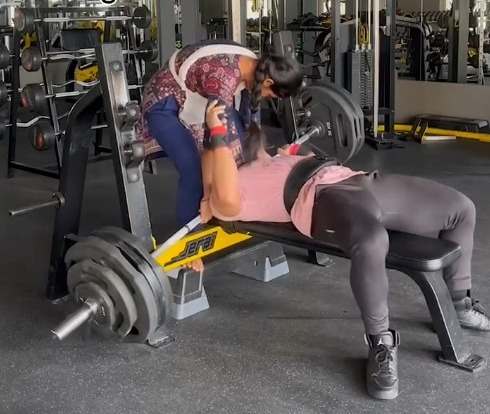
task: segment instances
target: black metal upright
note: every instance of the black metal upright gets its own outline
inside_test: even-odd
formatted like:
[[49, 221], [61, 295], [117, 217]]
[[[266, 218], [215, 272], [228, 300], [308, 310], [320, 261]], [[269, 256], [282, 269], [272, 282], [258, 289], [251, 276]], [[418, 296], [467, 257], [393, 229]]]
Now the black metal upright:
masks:
[[395, 130], [395, 86], [396, 82], [395, 75], [395, 62], [396, 40], [396, 6], [397, 0], [387, 0], [386, 5], [386, 31], [384, 36], [382, 36], [383, 47], [381, 47], [380, 62], [381, 67], [380, 74], [380, 105], [385, 108], [384, 121], [385, 135], [391, 138]]
[[16, 161], [16, 151], [17, 129], [15, 126], [17, 121], [18, 110], [20, 99], [19, 92], [18, 92], [20, 84], [20, 75], [19, 71], [20, 65], [20, 43], [21, 35], [18, 31], [14, 30], [13, 38], [13, 42], [11, 66], [11, 90], [10, 121], [11, 127], [9, 131], [8, 163], [7, 177], [10, 178], [14, 176], [14, 165]]
[[92, 140], [91, 129], [95, 115], [102, 106], [102, 95], [98, 84], [76, 102], [72, 109], [68, 118], [67, 127], [64, 139], [63, 157], [58, 191], [64, 196], [65, 203], [57, 212], [54, 226], [50, 264], [46, 294], [49, 299], [53, 300], [64, 296], [68, 293], [66, 279], [66, 266], [64, 260], [65, 252], [70, 246], [70, 240], [66, 239], [69, 234], [78, 234], [80, 221], [87, 166]]
[[[124, 228], [137, 236], [145, 247], [150, 251], [153, 245], [149, 214], [143, 176], [144, 147], [143, 142], [137, 139], [134, 129], [134, 124], [139, 119], [139, 102], [131, 102], [121, 44], [117, 43], [103, 44], [96, 48], [96, 55], [99, 66], [101, 90], [103, 91], [103, 101], [108, 125], [117, 183]], [[129, 114], [133, 110], [138, 112], [137, 114]]]
[[340, 24], [341, 26], [340, 13], [340, 1], [336, 0], [331, 2], [330, 10], [331, 16], [331, 81], [337, 85], [344, 87], [342, 84], [342, 79], [341, 72], [343, 67], [342, 60], [344, 57], [341, 53], [341, 31]]
[[452, 5], [453, 9], [452, 14], [449, 20], [449, 33], [448, 37], [449, 41], [448, 78], [448, 82], [459, 83], [467, 83], [467, 77], [468, 47], [470, 6], [470, 0], [453, 0]]

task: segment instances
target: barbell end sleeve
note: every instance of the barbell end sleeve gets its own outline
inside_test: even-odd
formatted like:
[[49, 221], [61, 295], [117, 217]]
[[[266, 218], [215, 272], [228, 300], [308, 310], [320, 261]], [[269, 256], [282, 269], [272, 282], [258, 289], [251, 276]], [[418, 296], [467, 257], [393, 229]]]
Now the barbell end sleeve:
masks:
[[86, 322], [90, 321], [98, 310], [98, 305], [95, 300], [87, 299], [80, 308], [70, 315], [61, 323], [55, 328], [51, 332], [54, 339], [63, 340], [79, 328]]
[[64, 205], [65, 201], [64, 196], [60, 193], [54, 193], [51, 201], [30, 206], [24, 207], [17, 209], [9, 210], [9, 217], [15, 217], [34, 212], [45, 208], [52, 207], [60, 208]]

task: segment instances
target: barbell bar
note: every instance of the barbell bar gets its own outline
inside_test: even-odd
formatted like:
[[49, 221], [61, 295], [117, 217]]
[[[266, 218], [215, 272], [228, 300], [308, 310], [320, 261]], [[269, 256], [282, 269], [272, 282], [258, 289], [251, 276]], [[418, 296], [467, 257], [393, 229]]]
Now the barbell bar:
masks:
[[[46, 103], [46, 99], [53, 98], [60, 98], [81, 96], [87, 93], [87, 90], [81, 91], [59, 92], [51, 94], [46, 94], [44, 88], [39, 84], [27, 84], [21, 89], [20, 98], [21, 105], [30, 111], [40, 113], [45, 107]], [[140, 88], [143, 85], [129, 85], [129, 89], [131, 90]], [[1, 89], [0, 91], [0, 97], [1, 95]]]
[[[48, 52], [45, 57], [43, 57], [39, 48], [35, 47], [29, 47], [24, 50], [21, 55], [21, 64], [24, 69], [29, 72], [34, 72], [40, 69], [44, 60], [48, 60], [52, 61], [59, 60], [69, 60], [84, 59], [90, 57], [95, 57], [95, 49], [91, 48], [75, 50], [65, 54], [63, 51], [55, 52]], [[147, 40], [148, 41], [143, 41], [137, 50], [124, 50], [122, 54], [131, 55], [136, 55], [142, 60], [150, 62], [158, 58], [158, 48], [155, 42]], [[0, 53], [0, 64], [2, 61]], [[75, 54], [81, 54], [78, 56]]]
[[146, 6], [139, 6], [134, 9], [133, 16], [120, 15], [116, 16], [92, 16], [50, 17], [38, 18], [35, 16], [34, 9], [22, 8], [17, 8], [14, 13], [13, 22], [15, 30], [24, 33], [29, 33], [35, 30], [35, 23], [60, 23], [78, 21], [126, 21], [131, 20], [137, 28], [148, 28], [151, 24], [152, 21], [151, 12]]
[[[61, 131], [56, 133], [53, 126], [50, 122], [42, 121], [33, 125], [31, 132], [29, 132], [31, 145], [38, 151], [44, 151], [48, 149], [55, 144], [57, 136], [64, 135], [66, 131]], [[99, 125], [95, 125], [90, 128], [93, 130], [95, 130], [107, 128], [109, 126], [106, 124]]]
[[[38, 116], [34, 118], [27, 122], [18, 122], [17, 121], [16, 126], [20, 128], [28, 128], [35, 124], [39, 121], [45, 119], [51, 119], [47, 116]], [[10, 123], [4, 123], [0, 121], [0, 140], [3, 139], [7, 128], [11, 127], [13, 125]], [[58, 119], [62, 119], [67, 117], [70, 113], [66, 113], [61, 115]]]

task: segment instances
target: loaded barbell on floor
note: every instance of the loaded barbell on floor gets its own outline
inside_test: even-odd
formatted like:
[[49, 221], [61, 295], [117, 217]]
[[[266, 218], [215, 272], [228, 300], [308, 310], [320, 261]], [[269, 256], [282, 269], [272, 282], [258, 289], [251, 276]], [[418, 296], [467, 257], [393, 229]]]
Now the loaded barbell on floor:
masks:
[[135, 236], [119, 228], [104, 228], [95, 232], [89, 237], [82, 240], [69, 249], [64, 259], [69, 269], [67, 278], [69, 291], [81, 305], [78, 310], [66, 318], [59, 326], [52, 330], [53, 336], [61, 341], [86, 322], [93, 321], [96, 327], [116, 333], [120, 338], [134, 342], [146, 342], [159, 327], [163, 326], [168, 318], [173, 295], [167, 274], [155, 259], [201, 223], [199, 215], [190, 222], [150, 254]]
[[[88, 92], [85, 90], [81, 91], [59, 92], [51, 94], [46, 94], [44, 87], [39, 84], [26, 84], [20, 94], [20, 99], [21, 105], [30, 111], [39, 113], [44, 110], [46, 103], [46, 99], [53, 98], [60, 98], [81, 96]], [[129, 85], [130, 90], [142, 87], [141, 85]], [[0, 90], [0, 97], [2, 93]]]
[[[140, 6], [135, 8], [132, 16], [121, 15], [111, 16], [88, 16], [52, 17], [37, 18], [35, 15], [35, 9], [27, 8], [17, 8], [14, 13], [13, 21], [14, 27], [18, 32], [29, 33], [35, 30], [35, 23], [59, 23], [81, 21], [126, 21], [131, 20], [136, 27], [141, 28], [148, 28], [151, 24], [152, 21], [151, 12], [146, 6]], [[53, 8], [53, 12], [57, 11]]]
[[[47, 56], [43, 57], [39, 48], [37, 47], [29, 47], [24, 50], [21, 55], [21, 64], [24, 69], [29, 72], [34, 72], [40, 69], [44, 60], [72, 60], [86, 58], [91, 56], [95, 56], [95, 50], [92, 48], [75, 50], [71, 51], [47, 52]], [[137, 50], [126, 50], [122, 52], [125, 54], [132, 55], [132, 54], [136, 55], [143, 60], [150, 62], [158, 58], [158, 48], [155, 42], [147, 40], [148, 41], [143, 41]], [[0, 54], [0, 63], [2, 60]], [[78, 56], [75, 54], [81, 54]]]

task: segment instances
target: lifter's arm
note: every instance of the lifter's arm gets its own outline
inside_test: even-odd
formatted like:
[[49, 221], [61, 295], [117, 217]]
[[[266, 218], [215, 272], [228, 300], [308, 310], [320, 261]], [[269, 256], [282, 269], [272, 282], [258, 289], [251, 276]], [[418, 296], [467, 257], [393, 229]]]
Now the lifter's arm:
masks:
[[225, 106], [219, 106], [214, 102], [208, 106], [206, 121], [211, 133], [209, 147], [203, 155], [203, 171], [205, 170], [203, 177], [211, 178], [210, 195], [210, 203], [213, 209], [214, 209], [223, 216], [232, 217], [238, 214], [241, 210], [241, 195], [238, 177], [238, 169], [233, 155], [226, 142], [226, 136], [227, 132], [226, 127], [219, 118], [225, 114]]

